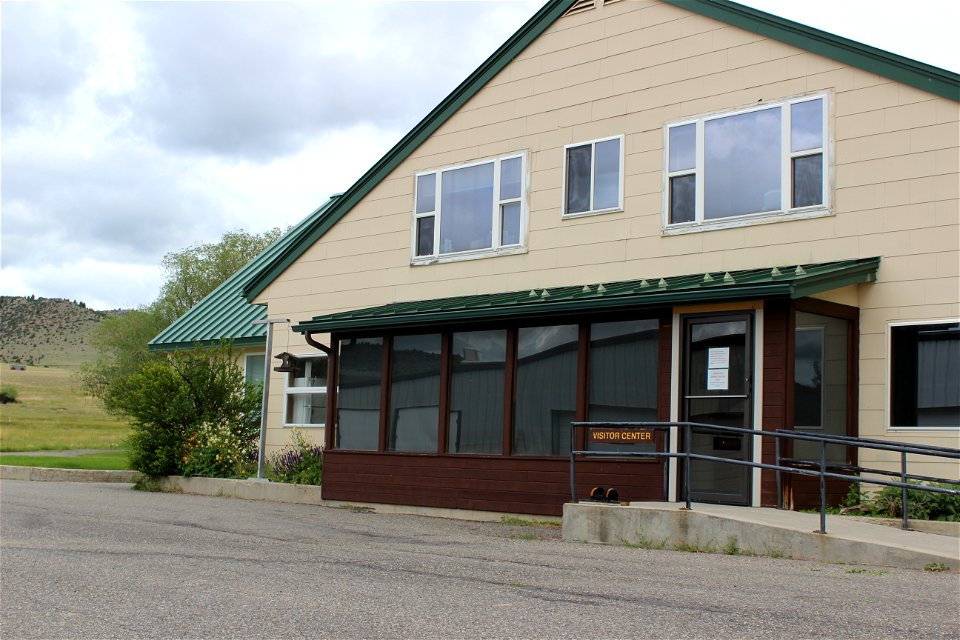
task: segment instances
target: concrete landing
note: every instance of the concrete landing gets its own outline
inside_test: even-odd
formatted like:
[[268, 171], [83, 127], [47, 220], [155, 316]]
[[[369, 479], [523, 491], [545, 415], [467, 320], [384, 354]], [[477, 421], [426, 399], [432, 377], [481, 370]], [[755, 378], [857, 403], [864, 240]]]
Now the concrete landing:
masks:
[[819, 527], [819, 515], [766, 508], [754, 508], [695, 503], [690, 511], [682, 509], [682, 503], [634, 503], [628, 506], [587, 503], [569, 503], [564, 505], [563, 540], [615, 544], [630, 544], [646, 548], [750, 554], [776, 557], [920, 569], [931, 563], [941, 563], [954, 571], [960, 569], [960, 541], [954, 536], [903, 530], [839, 516], [827, 515], [827, 534], [814, 533]]

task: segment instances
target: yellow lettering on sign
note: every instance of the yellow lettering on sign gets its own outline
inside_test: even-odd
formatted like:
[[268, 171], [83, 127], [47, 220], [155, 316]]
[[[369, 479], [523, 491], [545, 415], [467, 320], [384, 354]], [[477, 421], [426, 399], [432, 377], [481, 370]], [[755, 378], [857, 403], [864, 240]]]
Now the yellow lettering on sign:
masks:
[[590, 439], [594, 442], [607, 442], [631, 444], [635, 442], [652, 442], [654, 438], [653, 430], [602, 430], [596, 429], [590, 431]]

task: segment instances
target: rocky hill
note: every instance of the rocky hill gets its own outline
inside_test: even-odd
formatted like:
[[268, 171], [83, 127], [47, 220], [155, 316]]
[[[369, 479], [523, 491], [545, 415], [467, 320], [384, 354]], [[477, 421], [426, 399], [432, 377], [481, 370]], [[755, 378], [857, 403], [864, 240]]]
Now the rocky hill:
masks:
[[37, 365], [59, 366], [72, 368], [93, 360], [96, 354], [90, 343], [90, 330], [106, 318], [121, 311], [98, 311], [87, 308], [84, 303], [60, 298], [47, 298], [32, 296], [0, 296], [0, 361]]

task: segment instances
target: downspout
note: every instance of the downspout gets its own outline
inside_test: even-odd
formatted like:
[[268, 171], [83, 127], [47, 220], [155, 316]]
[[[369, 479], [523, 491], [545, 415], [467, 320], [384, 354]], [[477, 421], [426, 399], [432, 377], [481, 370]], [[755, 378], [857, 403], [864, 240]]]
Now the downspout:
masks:
[[330, 355], [331, 351], [330, 347], [326, 346], [312, 338], [313, 334], [312, 332], [304, 332], [304, 338], [307, 343], [321, 351], [327, 355]]

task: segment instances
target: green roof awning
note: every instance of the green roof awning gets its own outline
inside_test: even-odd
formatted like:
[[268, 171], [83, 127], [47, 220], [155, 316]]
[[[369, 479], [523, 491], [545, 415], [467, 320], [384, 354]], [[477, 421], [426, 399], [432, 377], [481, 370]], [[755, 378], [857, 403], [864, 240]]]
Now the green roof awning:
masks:
[[822, 263], [769, 267], [725, 272], [721, 271], [670, 277], [652, 277], [636, 280], [530, 290], [395, 303], [369, 308], [318, 316], [292, 327], [298, 332], [371, 331], [455, 323], [491, 321], [506, 319], [533, 319], [683, 304], [752, 299], [786, 298], [795, 299], [846, 286], [874, 281], [880, 262], [879, 257]]

